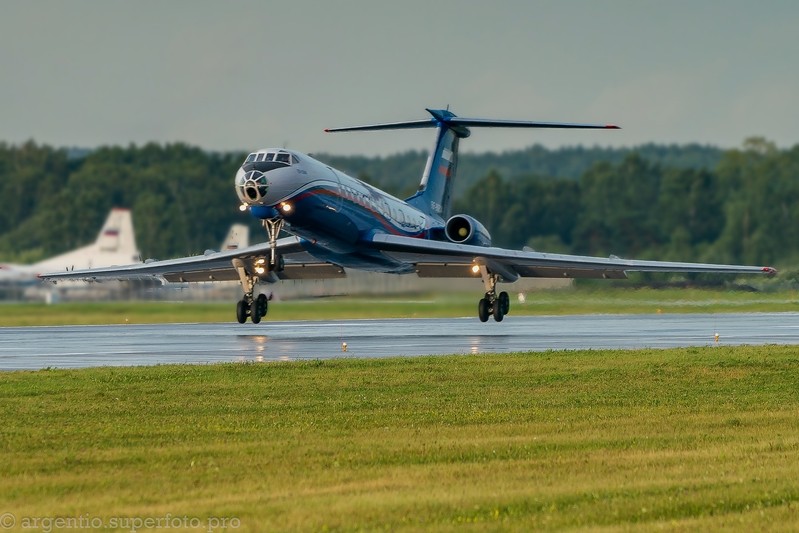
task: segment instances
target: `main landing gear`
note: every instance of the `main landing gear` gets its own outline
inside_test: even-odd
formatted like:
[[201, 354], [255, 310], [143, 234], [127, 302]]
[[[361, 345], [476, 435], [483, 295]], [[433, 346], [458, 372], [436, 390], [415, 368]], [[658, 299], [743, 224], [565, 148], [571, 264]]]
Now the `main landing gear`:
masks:
[[283, 258], [277, 254], [276, 249], [277, 237], [283, 226], [283, 219], [273, 219], [262, 221], [269, 237], [270, 249], [270, 257], [268, 261], [264, 258], [259, 258], [247, 261], [237, 258], [232, 261], [234, 267], [238, 273], [244, 294], [243, 298], [236, 304], [236, 318], [239, 323], [244, 324], [249, 316], [253, 324], [258, 324], [268, 311], [268, 304], [269, 298], [264, 294], [255, 295], [255, 285], [263, 278], [269, 275], [269, 273], [282, 271], [284, 265]]
[[255, 299], [251, 293], [249, 295], [245, 295], [243, 299], [237, 302], [236, 313], [238, 322], [244, 324], [249, 316], [254, 324], [258, 324], [267, 313], [268, 309], [268, 297], [264, 294], [259, 294]]
[[510, 299], [507, 292], [503, 291], [497, 294], [496, 290], [496, 286], [499, 276], [487, 272], [486, 266], [480, 266], [480, 270], [486, 289], [485, 296], [478, 302], [478, 316], [481, 322], [487, 322], [490, 316], [493, 316], [496, 322], [501, 322], [509, 312], [510, 308]]

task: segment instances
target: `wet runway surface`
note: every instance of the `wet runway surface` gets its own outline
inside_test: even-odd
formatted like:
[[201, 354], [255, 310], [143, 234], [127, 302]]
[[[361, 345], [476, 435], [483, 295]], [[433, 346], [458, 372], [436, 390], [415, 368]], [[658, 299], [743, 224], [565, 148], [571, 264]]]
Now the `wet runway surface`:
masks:
[[[199, 363], [408, 356], [434, 354], [503, 352], [578, 349], [707, 346], [715, 344], [714, 335], [719, 334], [719, 345], [799, 344], [799, 313], [758, 313], [751, 314], [608, 315], [507, 317], [502, 323], [480, 323], [476, 318], [432, 319], [353, 320], [321, 322], [263, 322], [259, 324], [177, 324], [0, 328], [0, 370], [165, 364], [172, 363]], [[346, 353], [341, 349], [344, 342], [348, 344]]]

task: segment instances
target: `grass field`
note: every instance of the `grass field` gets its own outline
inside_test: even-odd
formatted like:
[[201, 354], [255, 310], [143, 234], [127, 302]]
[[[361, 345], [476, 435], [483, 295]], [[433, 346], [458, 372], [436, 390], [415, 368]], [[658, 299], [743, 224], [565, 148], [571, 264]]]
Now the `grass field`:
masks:
[[120, 516], [151, 520], [186, 516], [217, 532], [223, 519], [237, 526], [225, 531], [350, 530], [534, 530], [544, 529], [797, 530], [799, 519], [799, 348], [769, 346], [630, 351], [591, 351], [312, 362], [84, 369], [2, 373], [0, 382], [0, 512], [9, 530], [22, 529], [30, 517], [81, 517], [107, 524]]
[[[753, 292], [701, 289], [667, 289], [587, 288], [530, 292], [522, 304], [513, 293], [511, 313], [515, 315], [536, 315], [613, 313], [770, 312], [799, 311], [799, 295], [798, 291]], [[101, 303], [61, 303], [53, 305], [34, 303], [0, 305], [0, 326], [127, 323], [202, 322], [229, 322], [235, 320], [234, 302], [143, 302], [130, 301]], [[272, 302], [267, 320], [317, 320], [350, 318], [441, 317], [476, 316], [479, 293], [459, 294], [444, 293], [435, 295], [419, 294], [378, 297], [335, 297]]]

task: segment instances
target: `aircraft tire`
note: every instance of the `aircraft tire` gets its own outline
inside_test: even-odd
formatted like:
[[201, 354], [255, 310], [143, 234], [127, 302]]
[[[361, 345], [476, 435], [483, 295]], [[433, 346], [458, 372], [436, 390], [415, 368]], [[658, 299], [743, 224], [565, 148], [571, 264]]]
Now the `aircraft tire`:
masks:
[[493, 312], [493, 317], [496, 322], [501, 322], [504, 318], [504, 312], [503, 314], [504, 309], [502, 304], [500, 300], [496, 300], [494, 305]]
[[247, 302], [243, 299], [237, 302], [236, 312], [237, 320], [240, 324], [244, 324], [247, 320], [248, 308]]
[[263, 317], [267, 315], [268, 309], [268, 300], [266, 294], [259, 294], [255, 302], [255, 306], [257, 309], [260, 316]]
[[504, 291], [500, 293], [498, 298], [499, 304], [502, 310], [502, 315], [508, 315], [510, 308], [510, 300], [509, 296], [507, 292]]
[[482, 298], [478, 304], [478, 316], [481, 322], [487, 322], [490, 314], [489, 309], [489, 303], [486, 298]]

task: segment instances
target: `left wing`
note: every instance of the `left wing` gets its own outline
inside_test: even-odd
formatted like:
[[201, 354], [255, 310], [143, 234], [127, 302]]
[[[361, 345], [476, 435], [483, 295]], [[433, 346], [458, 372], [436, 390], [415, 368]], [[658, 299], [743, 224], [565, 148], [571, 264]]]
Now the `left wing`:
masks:
[[[90, 281], [106, 280], [161, 279], [171, 282], [230, 281], [240, 279], [238, 268], [242, 268], [251, 276], [256, 270], [258, 261], [270, 255], [270, 243], [262, 243], [244, 248], [217, 252], [208, 252], [202, 255], [159, 261], [151, 261], [128, 265], [40, 274], [41, 279], [51, 281], [74, 279]], [[276, 251], [284, 258], [285, 266], [281, 272], [270, 272], [265, 281], [276, 281], [280, 279], [319, 279], [344, 277], [344, 270], [339, 266], [317, 260], [305, 251], [299, 239], [295, 237], [287, 237], [276, 241]]]
[[501, 248], [476, 246], [383, 234], [373, 236], [373, 246], [395, 259], [415, 264], [417, 274], [421, 277], [474, 277], [471, 266], [486, 266], [488, 270], [498, 275], [505, 281], [514, 281], [520, 277], [624, 279], [627, 271], [654, 272], [715, 273], [738, 274], [776, 274], [776, 269], [769, 267], [622, 259], [614, 257], [604, 258], [597, 257], [510, 250]]

